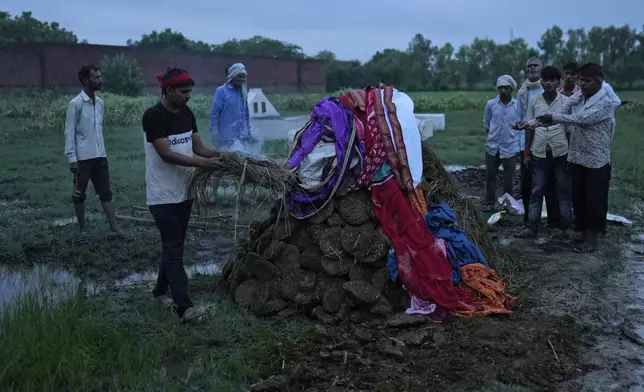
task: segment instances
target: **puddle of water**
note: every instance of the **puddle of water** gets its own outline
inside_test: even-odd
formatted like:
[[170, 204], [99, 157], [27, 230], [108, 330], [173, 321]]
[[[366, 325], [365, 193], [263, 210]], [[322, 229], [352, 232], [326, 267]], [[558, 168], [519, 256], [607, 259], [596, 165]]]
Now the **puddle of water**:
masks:
[[14, 269], [0, 266], [0, 316], [8, 305], [22, 296], [29, 293], [35, 294], [39, 297], [43, 296], [55, 302], [64, 300], [74, 295], [80, 286], [81, 280], [64, 270], [56, 269], [42, 265], [35, 265], [29, 269]]
[[58, 227], [65, 226], [76, 223], [77, 222], [77, 218], [73, 217], [71, 218], [62, 218], [54, 220], [53, 225]]
[[[68, 225], [77, 223], [77, 218], [75, 217], [67, 217], [63, 218], [55, 219], [52, 223], [54, 226], [59, 227], [67, 226]], [[99, 219], [103, 219], [103, 217], [104, 216], [93, 213], [87, 213], [86, 215], [86, 219], [96, 220]]]
[[445, 167], [448, 172], [458, 172], [470, 169], [485, 169], [485, 165], [473, 166], [452, 165], [450, 165], [445, 166]]
[[543, 245], [549, 242], [550, 242], [550, 238], [545, 236], [539, 235], [535, 241], [533, 242], [537, 245]]
[[[35, 294], [39, 298], [43, 296], [52, 302], [64, 301], [74, 295], [80, 289], [87, 296], [92, 296], [100, 293], [110, 288], [124, 288], [155, 281], [157, 277], [157, 271], [136, 272], [111, 283], [98, 283], [84, 280], [66, 270], [53, 268], [45, 265], [35, 265], [30, 268], [13, 269], [8, 267], [0, 266], [0, 317], [9, 304], [19, 299], [26, 294]], [[186, 271], [189, 277], [197, 275], [218, 275], [221, 267], [221, 260], [215, 261], [210, 260], [208, 262], [187, 266]]]
[[[121, 288], [149, 282], [154, 282], [157, 278], [157, 271], [147, 271], [145, 272], [136, 272], [114, 282], [112, 287]], [[215, 275], [219, 274], [221, 266], [221, 262], [213, 262], [211, 263], [205, 263], [185, 267], [187, 275], [190, 278], [198, 274], [201, 275]]]
[[634, 325], [633, 332], [634, 332], [638, 335], [641, 340], [644, 341], [644, 326], [643, 324], [639, 324], [635, 326]]
[[502, 246], [508, 246], [515, 242], [515, 239], [510, 237], [504, 237], [499, 239], [499, 244]]

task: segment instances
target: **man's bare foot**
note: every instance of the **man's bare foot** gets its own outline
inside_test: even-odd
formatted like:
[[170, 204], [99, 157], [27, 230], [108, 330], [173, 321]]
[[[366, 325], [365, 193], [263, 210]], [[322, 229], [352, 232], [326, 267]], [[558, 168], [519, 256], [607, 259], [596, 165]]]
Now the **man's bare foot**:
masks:
[[108, 239], [118, 239], [125, 238], [125, 235], [123, 231], [122, 231], [118, 228], [114, 229], [110, 229], [110, 230], [108, 233]]
[[565, 239], [576, 241], [581, 241], [583, 238], [583, 234], [575, 232], [574, 230], [570, 229], [565, 229], [567, 230], [563, 230], [563, 235]]
[[578, 246], [572, 250], [576, 253], [593, 253], [598, 251], [598, 247], [597, 246], [593, 246], [589, 244], [583, 244], [579, 246]]
[[77, 236], [76, 240], [76, 244], [79, 245], [86, 245], [89, 241], [89, 237], [88, 235], [85, 231], [81, 231]]
[[537, 233], [533, 230], [526, 227], [526, 228], [521, 229], [516, 232], [515, 235], [516, 238], [532, 239], [537, 237]]

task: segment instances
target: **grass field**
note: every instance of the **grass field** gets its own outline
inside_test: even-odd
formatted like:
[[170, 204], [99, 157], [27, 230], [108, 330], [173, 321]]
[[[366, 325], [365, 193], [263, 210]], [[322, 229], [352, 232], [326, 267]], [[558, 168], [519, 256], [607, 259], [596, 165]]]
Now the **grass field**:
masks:
[[[217, 296], [213, 278], [198, 275], [191, 283], [191, 289], [201, 302], [215, 305], [205, 324], [197, 328], [179, 326], [170, 313], [159, 310], [150, 302], [148, 293], [141, 290], [89, 298], [79, 295], [64, 303], [52, 303], [38, 295], [27, 296], [6, 311], [0, 323], [0, 391], [78, 390], [88, 391], [193, 390], [238, 390], [277, 369], [290, 359], [289, 348], [306, 344], [312, 335], [306, 324], [295, 322], [270, 322], [257, 319]], [[107, 228], [96, 196], [89, 195], [87, 202], [92, 243], [81, 250], [73, 246], [75, 225], [55, 226], [52, 222], [74, 215], [70, 200], [72, 180], [63, 151], [62, 130], [43, 127], [43, 119], [55, 119], [57, 114], [45, 113], [37, 118], [38, 127], [33, 127], [33, 119], [19, 115], [37, 111], [38, 104], [0, 102], [0, 122], [2, 155], [0, 169], [0, 226], [7, 229], [0, 230], [0, 265], [28, 266], [32, 263], [46, 263], [66, 268], [91, 281], [109, 282], [135, 271], [144, 271], [156, 268], [160, 246], [155, 226], [121, 221], [130, 240], [116, 243], [104, 240]], [[614, 177], [611, 194], [611, 210], [631, 217], [641, 213], [641, 191], [644, 187], [644, 115], [619, 111], [613, 149]], [[145, 205], [144, 159], [141, 130], [137, 124], [105, 126], [104, 131], [117, 210], [120, 214], [135, 215], [137, 207]], [[447, 111], [447, 129], [436, 133], [427, 143], [446, 164], [480, 165], [484, 158], [484, 132], [482, 128], [482, 108]], [[224, 206], [217, 233], [191, 231], [185, 259], [187, 264], [199, 263], [203, 242], [231, 248], [231, 210]], [[425, 93], [422, 98], [438, 102], [462, 95], [454, 93]], [[277, 157], [283, 152], [279, 142], [265, 144], [265, 150]], [[199, 121], [202, 137], [209, 139], [205, 132], [209, 120], [200, 110]], [[643, 92], [621, 93], [622, 99], [644, 100]], [[472, 102], [483, 102], [491, 94], [471, 93]], [[110, 124], [118, 123], [119, 119], [105, 119]]]

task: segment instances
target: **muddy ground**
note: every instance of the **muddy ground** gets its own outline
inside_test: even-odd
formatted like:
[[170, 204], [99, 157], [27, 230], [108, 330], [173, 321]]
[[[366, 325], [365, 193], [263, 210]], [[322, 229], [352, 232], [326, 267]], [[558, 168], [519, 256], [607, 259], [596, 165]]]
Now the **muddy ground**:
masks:
[[[637, 279], [644, 279], [640, 265], [641, 238], [632, 236], [636, 229], [612, 225], [603, 242], [603, 251], [592, 255], [574, 254], [571, 244], [559, 240], [559, 233], [546, 231], [536, 240], [515, 240], [510, 233], [521, 224], [521, 217], [506, 217], [490, 234], [513, 255], [514, 265], [501, 271], [510, 283], [509, 290], [519, 297], [512, 316], [469, 319], [454, 319], [443, 325], [429, 325], [415, 317], [399, 315], [389, 319], [376, 319], [355, 314], [337, 326], [321, 325], [316, 328], [318, 345], [293, 348], [275, 377], [255, 386], [257, 391], [274, 384], [282, 390], [333, 391], [523, 390], [548, 391], [642, 391], [644, 350], [640, 344], [643, 326], [641, 290], [633, 290]], [[475, 168], [455, 173], [465, 191], [475, 199], [481, 197], [484, 172]]]
[[[250, 390], [313, 391], [631, 391], [644, 391], [644, 292], [641, 288], [644, 277], [642, 258], [644, 240], [641, 228], [611, 225], [602, 243], [603, 251], [592, 255], [574, 254], [570, 244], [559, 240], [559, 233], [544, 231], [537, 240], [516, 240], [511, 233], [521, 222], [521, 218], [507, 216], [489, 233], [513, 258], [513, 263], [498, 272], [508, 280], [510, 293], [519, 297], [512, 315], [477, 318], [455, 318], [444, 324], [428, 324], [421, 318], [400, 315], [381, 319], [355, 313], [338, 325], [327, 325], [311, 321], [315, 334], [313, 342], [285, 336], [274, 347], [275, 355], [267, 360], [261, 371], [263, 378]], [[142, 220], [137, 226], [138, 237], [116, 247], [122, 256], [123, 264], [106, 266], [92, 265], [93, 254], [70, 255], [69, 267], [84, 270], [92, 281], [101, 283], [115, 296], [128, 297], [132, 306], [149, 301], [149, 279], [132, 277], [132, 270], [141, 275], [150, 274], [159, 252], [141, 254], [139, 241], [157, 241], [155, 226]], [[218, 266], [232, 254], [236, 224], [238, 237], [242, 237], [250, 216], [233, 220], [234, 205], [224, 203], [217, 206], [217, 214], [193, 220], [197, 226], [189, 231], [189, 247], [186, 251], [186, 265], [209, 264]], [[484, 172], [479, 169], [468, 169], [454, 173], [461, 183], [463, 191], [476, 201], [482, 196]], [[199, 303], [218, 303], [216, 278], [202, 278], [192, 281], [192, 291]], [[174, 364], [169, 360], [166, 371], [186, 376], [190, 364]], [[149, 220], [149, 213], [133, 208], [127, 215]], [[210, 336], [205, 326], [195, 326], [194, 335]], [[107, 283], [132, 278], [132, 283], [116, 286]], [[148, 265], [132, 262], [138, 259], [149, 259]], [[217, 341], [208, 342], [214, 351], [218, 349]], [[250, 217], [259, 216], [256, 208]], [[285, 319], [275, 318], [277, 324]]]

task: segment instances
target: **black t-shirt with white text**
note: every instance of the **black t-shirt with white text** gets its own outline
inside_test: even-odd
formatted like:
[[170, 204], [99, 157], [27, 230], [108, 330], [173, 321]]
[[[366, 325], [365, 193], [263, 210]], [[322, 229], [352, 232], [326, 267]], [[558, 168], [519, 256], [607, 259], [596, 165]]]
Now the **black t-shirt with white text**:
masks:
[[195, 115], [188, 106], [181, 107], [177, 113], [169, 111], [159, 103], [145, 111], [142, 119], [146, 164], [146, 197], [148, 205], [169, 204], [180, 203], [188, 199], [187, 188], [193, 169], [168, 163], [161, 158], [154, 147], [154, 141], [160, 139], [167, 139], [171, 150], [175, 152], [189, 156], [193, 156], [192, 143], [193, 134], [198, 132]]

